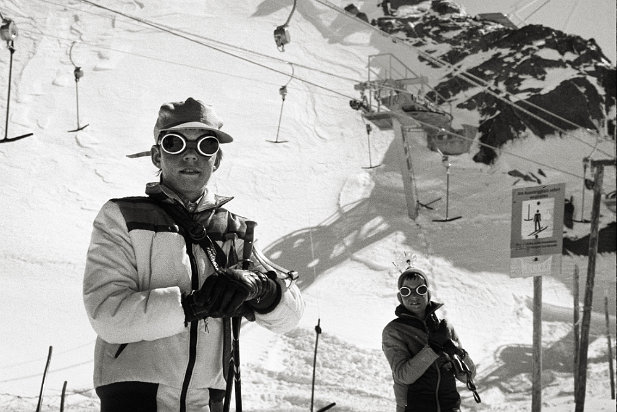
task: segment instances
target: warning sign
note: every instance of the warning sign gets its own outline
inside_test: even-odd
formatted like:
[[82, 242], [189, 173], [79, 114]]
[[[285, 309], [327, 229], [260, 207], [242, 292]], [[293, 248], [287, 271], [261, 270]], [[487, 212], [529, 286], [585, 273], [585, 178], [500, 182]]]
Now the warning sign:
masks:
[[565, 184], [558, 184], [514, 189], [512, 193], [511, 248], [511, 277], [539, 276], [552, 274], [557, 276], [561, 270], [561, 255], [562, 251]]

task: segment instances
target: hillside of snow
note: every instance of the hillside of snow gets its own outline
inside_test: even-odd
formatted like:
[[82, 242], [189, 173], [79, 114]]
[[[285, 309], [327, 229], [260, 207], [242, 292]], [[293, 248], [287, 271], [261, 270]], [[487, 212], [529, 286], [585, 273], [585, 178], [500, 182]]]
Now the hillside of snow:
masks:
[[[210, 185], [218, 194], [235, 196], [228, 209], [257, 221], [257, 245], [273, 260], [298, 271], [307, 309], [299, 327], [280, 337], [247, 322], [241, 336], [244, 411], [310, 411], [315, 326], [320, 322], [315, 391], [315, 410], [336, 401], [333, 411], [391, 411], [395, 408], [390, 369], [381, 350], [381, 330], [395, 316], [397, 267], [411, 254], [430, 276], [433, 300], [446, 303], [441, 312], [453, 324], [478, 368], [476, 383], [483, 403], [477, 405], [464, 385], [459, 386], [465, 411], [531, 411], [531, 378], [533, 279], [510, 277], [510, 230], [512, 189], [535, 185], [507, 174], [510, 170], [536, 171], [542, 162], [543, 184], [566, 183], [566, 197], [574, 197], [576, 219], [591, 217], [592, 192], [583, 188], [582, 157], [605, 158], [602, 152], [615, 153], [614, 139], [597, 139], [583, 130], [572, 131], [576, 139], [543, 139], [532, 134], [525, 139], [506, 142], [493, 166], [473, 162], [476, 142], [470, 153], [451, 157], [449, 204], [446, 212], [446, 170], [438, 154], [428, 149], [426, 141], [414, 140], [412, 158], [418, 199], [434, 209], [421, 208], [417, 220], [409, 219], [394, 132], [373, 127], [368, 139], [364, 119], [348, 105], [358, 94], [353, 85], [366, 79], [368, 56], [390, 52], [436, 85], [447, 72], [431, 68], [413, 49], [340, 11], [348, 2], [299, 1], [288, 26], [292, 41], [280, 52], [271, 33], [291, 16], [291, 1], [249, 0], [226, 2], [189, 0], [184, 2], [111, 0], [102, 9], [85, 0], [0, 0], [2, 16], [13, 18], [19, 29], [14, 52], [8, 137], [34, 132], [32, 137], [0, 145], [0, 174], [2, 181], [0, 240], [0, 409], [19, 412], [35, 410], [48, 348], [53, 345], [53, 355], [44, 390], [43, 411], [59, 411], [62, 385], [67, 380], [65, 410], [96, 411], [99, 403], [92, 386], [94, 336], [81, 300], [81, 284], [92, 221], [108, 198], [144, 194], [145, 183], [159, 179], [148, 157], [129, 159], [125, 155], [148, 150], [153, 143], [152, 130], [161, 103], [194, 97], [213, 104], [235, 142], [224, 146], [224, 158]], [[586, 256], [564, 255], [561, 276], [543, 278], [543, 411], [573, 411], [573, 275], [576, 265], [580, 272], [581, 305], [587, 269]], [[597, 256], [586, 399], [587, 411], [615, 411], [615, 400], [610, 400], [604, 303], [608, 297], [611, 340], [615, 343], [615, 253], [604, 253]], [[0, 85], [8, 82], [9, 50], [0, 49]], [[604, 193], [615, 189], [615, 168], [605, 168]], [[576, 223], [568, 235], [581, 238], [589, 233], [589, 224]], [[601, 226], [615, 222], [615, 214], [601, 203]], [[463, 217], [450, 223], [432, 221], [446, 215]], [[74, 64], [82, 68], [85, 76], [75, 83]], [[278, 89], [286, 84], [288, 93], [283, 103]], [[376, 6], [368, 2], [355, 2], [360, 9]], [[469, 119], [480, 119], [477, 112], [467, 111]], [[79, 121], [76, 104], [76, 84], [79, 95]], [[79, 132], [68, 131], [89, 124]]]

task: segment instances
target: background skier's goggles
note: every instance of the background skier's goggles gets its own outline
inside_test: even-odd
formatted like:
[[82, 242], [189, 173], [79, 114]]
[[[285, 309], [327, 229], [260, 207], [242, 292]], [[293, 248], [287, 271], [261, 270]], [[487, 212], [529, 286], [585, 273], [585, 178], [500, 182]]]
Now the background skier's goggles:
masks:
[[419, 285], [414, 289], [404, 286], [399, 289], [399, 293], [404, 297], [409, 297], [412, 293], [412, 291], [416, 293], [418, 295], [423, 296], [427, 294], [428, 290], [427, 286], [425, 285]]
[[209, 157], [215, 155], [219, 150], [219, 141], [215, 136], [208, 134], [200, 136], [194, 141], [190, 141], [182, 135], [178, 133], [163, 133], [159, 139], [159, 144], [163, 151], [169, 154], [180, 154], [186, 150], [188, 145], [193, 145], [201, 155]]

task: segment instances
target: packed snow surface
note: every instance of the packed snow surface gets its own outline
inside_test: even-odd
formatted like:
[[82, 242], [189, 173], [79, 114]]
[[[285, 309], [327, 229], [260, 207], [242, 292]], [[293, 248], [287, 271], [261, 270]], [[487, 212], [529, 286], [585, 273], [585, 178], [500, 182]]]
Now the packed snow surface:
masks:
[[[470, 392], [461, 385], [464, 410], [493, 411], [529, 411], [531, 407], [533, 279], [510, 277], [510, 233], [512, 189], [533, 185], [506, 174], [511, 170], [546, 174], [541, 184], [566, 183], [566, 197], [573, 196], [577, 218], [591, 213], [592, 191], [582, 191], [583, 156], [614, 152], [614, 144], [581, 131], [576, 139], [530, 137], [505, 146], [496, 166], [475, 165], [470, 154], [451, 157], [449, 193], [441, 157], [420, 140], [412, 142], [412, 159], [418, 200], [434, 208], [420, 208], [416, 221], [409, 218], [393, 132], [373, 127], [368, 137], [362, 117], [348, 105], [358, 94], [353, 84], [365, 80], [368, 55], [392, 53], [428, 77], [437, 75], [420, 62], [412, 49], [319, 2], [299, 2], [289, 26], [291, 42], [278, 52], [271, 33], [290, 16], [291, 2], [279, 0], [148, 2], [117, 0], [104, 3], [118, 14], [80, 1], [6, 0], [0, 2], [2, 14], [15, 20], [21, 32], [15, 41], [8, 137], [34, 132], [32, 137], [0, 146], [0, 174], [2, 178], [0, 257], [0, 404], [5, 411], [34, 411], [49, 345], [54, 350], [43, 394], [43, 411], [59, 410], [62, 385], [67, 380], [66, 410], [95, 411], [99, 402], [92, 388], [93, 334], [81, 301], [81, 282], [92, 222], [101, 205], [109, 198], [143, 194], [145, 183], [159, 179], [148, 157], [129, 159], [125, 155], [150, 149], [158, 106], [192, 96], [213, 104], [235, 142], [224, 146], [225, 157], [210, 186], [216, 193], [235, 196], [228, 209], [257, 221], [257, 243], [271, 258], [297, 269], [307, 308], [299, 327], [280, 337], [247, 322], [241, 336], [244, 411], [309, 411], [316, 323], [321, 326], [316, 367], [315, 409], [336, 401], [335, 411], [394, 411], [390, 369], [381, 351], [381, 330], [394, 316], [398, 270], [409, 255], [429, 273], [433, 300], [446, 303], [439, 315], [449, 318], [478, 367], [476, 382], [483, 403], [475, 404]], [[582, 301], [587, 270], [586, 257], [564, 256], [561, 276], [543, 278], [542, 332], [543, 348], [543, 411], [573, 411], [573, 273], [578, 266]], [[603, 297], [609, 301], [610, 332], [615, 338], [615, 253], [597, 256], [590, 340], [586, 411], [615, 411], [615, 401], [610, 398]], [[8, 82], [9, 51], [0, 52], [0, 85]], [[605, 192], [615, 188], [615, 170], [609, 167], [604, 178]], [[602, 225], [615, 221], [615, 214], [601, 204]], [[589, 233], [589, 224], [577, 223], [572, 232], [581, 237]], [[74, 64], [82, 68], [84, 77], [74, 82]], [[463, 217], [447, 223], [433, 221], [446, 215]], [[278, 89], [285, 84], [288, 92], [283, 103]], [[532, 87], [553, 87], [553, 80]], [[89, 124], [79, 132], [66, 131]], [[154, 22], [167, 32], [145, 23]]]

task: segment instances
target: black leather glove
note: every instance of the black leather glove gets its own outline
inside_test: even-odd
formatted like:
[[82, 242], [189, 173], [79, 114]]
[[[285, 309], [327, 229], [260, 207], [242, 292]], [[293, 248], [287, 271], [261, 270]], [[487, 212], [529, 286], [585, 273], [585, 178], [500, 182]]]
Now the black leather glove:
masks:
[[192, 292], [188, 295], [184, 295], [182, 298], [182, 305], [185, 315], [185, 324], [189, 323], [195, 320], [203, 319], [209, 317], [210, 307], [210, 300], [207, 291], [203, 288]]
[[[182, 304], [185, 314], [185, 323], [209, 317], [213, 318], [239, 316], [250, 312], [246, 306], [258, 313], [267, 313], [274, 309], [281, 299], [281, 287], [277, 282], [261, 272], [237, 269], [228, 269], [222, 274], [209, 276], [200, 289], [183, 297]], [[276, 276], [273, 272], [268, 274], [275, 278]]]
[[237, 269], [227, 269], [223, 276], [230, 284], [235, 285], [239, 288], [248, 290], [248, 294], [244, 300], [249, 307], [260, 313], [269, 313], [279, 303], [281, 296], [281, 289], [279, 284], [275, 281], [276, 275], [273, 271], [266, 274], [256, 271]]
[[441, 320], [438, 326], [433, 330], [429, 330], [428, 335], [428, 343], [431, 348], [437, 353], [442, 353], [444, 350], [444, 345], [446, 345], [449, 340], [451, 344], [451, 334], [446, 321], [445, 320]]
[[226, 273], [224, 274], [208, 276], [201, 288], [183, 297], [182, 304], [185, 314], [185, 323], [210, 317], [216, 318], [223, 317], [241, 316], [250, 311], [242, 305], [249, 297], [251, 289], [247, 282], [239, 282], [231, 276]]

